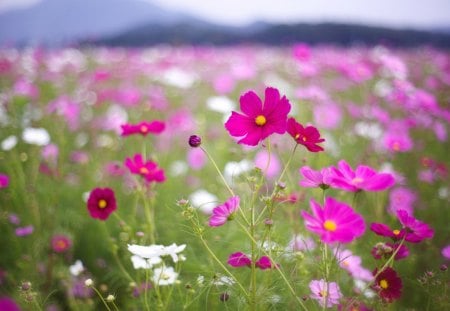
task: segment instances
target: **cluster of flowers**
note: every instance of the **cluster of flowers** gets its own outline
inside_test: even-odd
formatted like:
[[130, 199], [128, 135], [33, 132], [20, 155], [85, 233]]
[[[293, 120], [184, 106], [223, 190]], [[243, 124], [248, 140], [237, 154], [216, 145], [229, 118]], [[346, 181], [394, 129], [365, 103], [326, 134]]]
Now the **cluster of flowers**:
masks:
[[184, 255], [180, 254], [186, 247], [185, 244], [177, 246], [175, 243], [168, 246], [154, 244], [154, 245], [145, 246], [135, 245], [128, 245], [128, 249], [132, 255], [131, 259], [134, 269], [152, 269], [152, 283], [158, 286], [172, 285], [177, 280], [178, 274], [173, 267], [165, 265], [162, 257], [169, 256], [171, 257], [173, 262], [176, 263], [180, 261], [184, 261], [186, 259]]
[[[117, 209], [117, 205], [115, 195], [113, 189], [109, 188], [95, 188], [90, 193], [87, 202], [88, 211], [92, 217], [102, 220], [106, 220], [112, 212], [113, 212]], [[149, 160], [145, 160], [141, 154], [136, 154], [131, 158], [126, 158], [124, 164], [128, 169], [131, 174], [141, 176], [147, 185], [153, 182], [160, 183], [166, 181], [164, 170], [160, 168], [156, 162]], [[157, 134], [161, 133], [164, 130], [165, 126], [164, 122], [156, 120], [151, 122], [142, 122], [138, 124], [126, 124], [122, 125], [122, 136], [127, 136], [137, 134], [145, 136], [150, 133]]]
[[[305, 127], [294, 119], [286, 117], [290, 111], [290, 103], [285, 96], [281, 97], [277, 89], [269, 87], [265, 90], [264, 105], [260, 99], [252, 90], [240, 97], [240, 106], [243, 113], [233, 112], [224, 125], [232, 137], [237, 137], [239, 144], [255, 146], [274, 133], [282, 134], [288, 132], [296, 142], [311, 152], [317, 152], [325, 150], [318, 144], [325, 141], [314, 126]], [[306, 227], [309, 231], [318, 235], [323, 243], [333, 247], [338, 243], [349, 243], [362, 236], [366, 228], [365, 219], [354, 211], [352, 207], [331, 197], [325, 197], [323, 207], [311, 198], [310, 204], [312, 215], [306, 211], [300, 211]], [[302, 187], [317, 187], [325, 190], [333, 188], [351, 192], [368, 191], [383, 191], [393, 186], [396, 181], [391, 173], [379, 173], [367, 165], [358, 165], [355, 170], [344, 160], [340, 160], [337, 167], [332, 166], [316, 171], [307, 166], [301, 167], [300, 172], [304, 178], [299, 182]], [[372, 223], [370, 229], [378, 235], [392, 238], [394, 243], [377, 244], [372, 252], [375, 258], [388, 258], [394, 254], [396, 260], [406, 257], [409, 252], [403, 241], [416, 243], [433, 236], [434, 232], [428, 225], [416, 219], [404, 209], [396, 209], [396, 214], [402, 226], [400, 229], [391, 230], [387, 225]], [[361, 259], [347, 250], [335, 250], [335, 254], [342, 266], [346, 266], [350, 274], [359, 274], [361, 278], [372, 283], [372, 287], [384, 301], [391, 302], [400, 297], [402, 283], [394, 268], [385, 266], [380, 270], [376, 268], [371, 276], [360, 266]], [[312, 280], [310, 284], [311, 298], [316, 299], [321, 306], [330, 307], [340, 304], [342, 294], [336, 282], [328, 282], [322, 280]], [[213, 209], [209, 219], [209, 226], [214, 227], [221, 226], [234, 217], [239, 208], [240, 196], [234, 196]], [[250, 267], [253, 261], [241, 251], [229, 255], [228, 264], [234, 267]], [[253, 264], [262, 270], [277, 267], [268, 256], [263, 256]], [[198, 136], [191, 136], [189, 143], [192, 147], [198, 147], [201, 142]], [[348, 267], [351, 260], [353, 268]]]

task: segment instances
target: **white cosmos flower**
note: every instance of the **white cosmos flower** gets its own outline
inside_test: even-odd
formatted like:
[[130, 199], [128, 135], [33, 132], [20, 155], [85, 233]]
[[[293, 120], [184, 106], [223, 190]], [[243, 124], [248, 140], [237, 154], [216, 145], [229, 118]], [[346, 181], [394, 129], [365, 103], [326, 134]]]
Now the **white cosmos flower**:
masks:
[[148, 259], [154, 257], [159, 257], [163, 255], [164, 253], [164, 246], [162, 245], [155, 245], [143, 246], [137, 245], [133, 244], [135, 245], [128, 245], [128, 249], [132, 254]]
[[211, 110], [219, 112], [227, 115], [231, 114], [232, 110], [234, 110], [236, 105], [235, 104], [232, 100], [225, 96], [214, 96], [207, 99], [207, 107]]
[[69, 270], [71, 275], [76, 276], [77, 276], [85, 270], [85, 269], [81, 260], [76, 260], [76, 261], [73, 265], [69, 266]]
[[214, 195], [203, 189], [199, 189], [193, 193], [189, 196], [189, 200], [191, 203], [193, 207], [200, 209], [203, 213], [207, 214], [211, 214], [213, 209], [217, 206], [218, 200], [218, 198]]
[[225, 276], [218, 276], [214, 278], [212, 283], [217, 286], [230, 286], [234, 284], [235, 282], [231, 277]]
[[178, 276], [178, 275], [177, 271], [176, 273], [173, 267], [166, 267], [165, 266], [154, 269], [152, 279], [153, 283], [158, 284], [158, 286], [162, 286], [174, 284]]
[[134, 269], [150, 269], [155, 265], [161, 264], [162, 260], [160, 257], [154, 257], [147, 259], [141, 257], [136, 255], [132, 255], [134, 256], [131, 256], [131, 259]]
[[185, 244], [178, 246], [174, 243], [173, 244], [165, 247], [164, 250], [164, 254], [162, 255], [170, 255], [172, 258], [174, 263], [178, 262], [180, 260], [184, 261], [185, 259], [185, 257], [181, 255], [179, 256], [177, 255], [181, 252], [186, 248], [186, 244]]
[[10, 136], [9, 136], [1, 142], [1, 146], [2, 150], [6, 151], [10, 150], [15, 147], [18, 141], [17, 137], [13, 135], [12, 135]]
[[50, 138], [49, 134], [46, 129], [42, 128], [25, 128], [22, 134], [22, 139], [27, 143], [42, 146], [46, 145], [50, 143]]
[[234, 177], [241, 175], [243, 173], [250, 171], [254, 166], [254, 165], [251, 161], [244, 159], [243, 161], [237, 162], [231, 161], [233, 162], [229, 162], [225, 165], [224, 172], [224, 176], [227, 181], [227, 182], [232, 183]]

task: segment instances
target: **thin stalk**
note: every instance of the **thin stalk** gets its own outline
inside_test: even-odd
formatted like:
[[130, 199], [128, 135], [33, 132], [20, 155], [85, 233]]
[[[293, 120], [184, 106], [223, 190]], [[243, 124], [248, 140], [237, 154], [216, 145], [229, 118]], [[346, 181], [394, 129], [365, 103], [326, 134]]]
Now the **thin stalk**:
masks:
[[108, 311], [112, 311], [111, 310], [108, 305], [106, 301], [104, 299], [100, 292], [95, 288], [97, 287], [92, 286], [92, 288], [97, 294], [105, 306]]

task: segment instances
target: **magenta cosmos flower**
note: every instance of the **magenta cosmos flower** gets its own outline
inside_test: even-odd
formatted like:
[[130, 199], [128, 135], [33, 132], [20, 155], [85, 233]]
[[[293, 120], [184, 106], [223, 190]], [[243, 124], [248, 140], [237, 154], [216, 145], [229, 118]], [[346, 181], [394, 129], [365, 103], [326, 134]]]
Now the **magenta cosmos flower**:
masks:
[[[382, 272], [378, 274], [372, 287], [379, 295], [384, 301], [389, 303], [392, 302], [396, 299], [400, 298], [401, 294], [402, 286], [402, 281], [397, 274], [395, 270], [390, 267], [386, 267]], [[377, 270], [372, 274], [377, 275]]]
[[214, 208], [210, 217], [209, 222], [209, 226], [216, 227], [221, 226], [227, 222], [228, 220], [232, 220], [234, 217], [235, 210], [236, 212], [239, 207], [240, 199], [237, 195], [233, 197], [229, 198], [225, 203]]
[[302, 211], [301, 214], [305, 221], [306, 228], [312, 232], [318, 234], [324, 243], [331, 243], [335, 242], [348, 243], [361, 236], [365, 230], [365, 224], [362, 216], [354, 212], [352, 208], [346, 204], [335, 200], [331, 197], [327, 197], [323, 208], [313, 200], [309, 201], [313, 214], [311, 215], [305, 211]]
[[[252, 263], [252, 260], [245, 254], [241, 252], [235, 252], [237, 253], [232, 253], [229, 257], [227, 263], [233, 267], [237, 268], [238, 267], [251, 267]], [[272, 262], [269, 257], [265, 256], [263, 256], [255, 262], [255, 266], [260, 269], [263, 270], [274, 268], [278, 267], [278, 265], [273, 263]]]
[[304, 127], [293, 118], [289, 118], [287, 122], [287, 131], [294, 139], [297, 143], [302, 145], [306, 147], [310, 152], [319, 152], [325, 150], [320, 146], [316, 144], [326, 141], [322, 137], [321, 139], [319, 131], [314, 126], [308, 126]]
[[71, 246], [72, 245], [71, 241], [67, 236], [63, 235], [56, 235], [52, 237], [51, 241], [51, 245], [54, 252], [59, 253], [63, 253], [67, 251]]
[[163, 170], [159, 168], [155, 162], [149, 161], [144, 162], [143, 158], [141, 154], [135, 154], [132, 160], [130, 157], [125, 160], [125, 166], [127, 166], [131, 173], [135, 174], [140, 175], [145, 178], [146, 182], [158, 182], [160, 183], [165, 181], [165, 175]]
[[309, 287], [311, 291], [310, 298], [317, 300], [319, 304], [323, 307], [331, 308], [335, 305], [339, 305], [339, 301], [342, 297], [342, 294], [338, 285], [336, 282], [327, 282], [323, 279], [319, 280], [313, 280], [309, 283]]
[[114, 212], [117, 208], [115, 196], [113, 190], [109, 188], [95, 188], [90, 192], [89, 197], [87, 203], [87, 207], [90, 214], [92, 218], [96, 218], [102, 220], [106, 220], [112, 212]]
[[305, 187], [319, 187], [325, 190], [329, 188], [331, 184], [331, 172], [330, 168], [324, 168], [319, 171], [315, 171], [308, 166], [303, 166], [305, 167], [300, 168], [299, 172], [303, 175], [304, 179], [299, 182], [299, 185]]
[[427, 238], [432, 238], [434, 234], [434, 230], [427, 224], [418, 220], [411, 216], [404, 210], [397, 210], [397, 217], [402, 225], [402, 229], [392, 229], [385, 224], [379, 223], [372, 223], [370, 228], [375, 234], [386, 237], [391, 237], [395, 242], [404, 238], [406, 239], [404, 240], [413, 243], [418, 243]]
[[9, 179], [8, 175], [4, 174], [0, 174], [0, 188], [6, 188], [9, 184]]
[[264, 105], [256, 93], [251, 90], [240, 97], [240, 107], [243, 113], [241, 114], [233, 111], [231, 115], [225, 124], [225, 127], [232, 137], [242, 137], [237, 143], [253, 146], [259, 145], [258, 143], [274, 133], [284, 134], [286, 130], [287, 116], [291, 108], [289, 101], [284, 95], [281, 99], [278, 89], [269, 87], [265, 89], [265, 96]]
[[332, 167], [332, 176], [331, 180], [334, 187], [348, 191], [354, 192], [362, 190], [369, 191], [382, 191], [392, 186], [396, 182], [392, 174], [386, 173], [378, 173], [370, 167], [363, 165], [358, 165], [355, 172], [344, 159], [338, 162], [338, 168]]
[[140, 134], [144, 136], [151, 133], [154, 134], [160, 134], [165, 128], [165, 123], [161, 121], [155, 120], [156, 121], [148, 122], [144, 121], [137, 124], [127, 124], [121, 125], [122, 131], [122, 136], [127, 136], [135, 134]]

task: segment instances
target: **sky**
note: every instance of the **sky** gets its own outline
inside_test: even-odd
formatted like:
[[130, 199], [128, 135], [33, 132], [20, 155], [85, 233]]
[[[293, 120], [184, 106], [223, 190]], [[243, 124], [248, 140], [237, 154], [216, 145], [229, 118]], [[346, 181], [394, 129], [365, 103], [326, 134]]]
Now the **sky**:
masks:
[[[242, 25], [257, 21], [280, 22], [321, 22], [328, 21], [358, 23], [386, 26], [398, 28], [430, 28], [443, 27], [450, 28], [450, 0], [321, 0], [139, 0], [143, 1], [151, 1], [163, 7], [185, 12], [192, 14], [212, 22], [231, 25]], [[0, 11], [29, 6], [42, 0], [0, 0]]]

